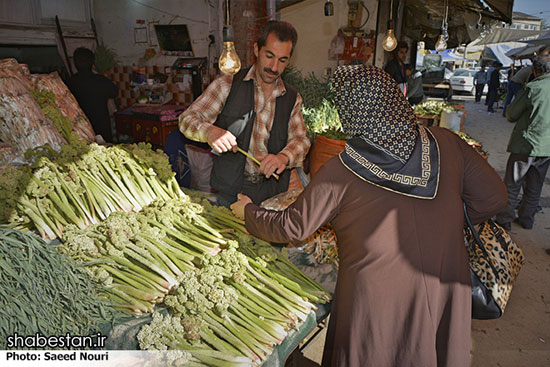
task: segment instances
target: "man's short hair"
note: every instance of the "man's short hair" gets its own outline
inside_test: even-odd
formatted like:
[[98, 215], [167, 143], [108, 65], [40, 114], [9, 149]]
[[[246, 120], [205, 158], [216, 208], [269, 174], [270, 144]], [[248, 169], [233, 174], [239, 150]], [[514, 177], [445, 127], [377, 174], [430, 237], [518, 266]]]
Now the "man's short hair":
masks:
[[297, 33], [294, 27], [290, 23], [282, 21], [269, 21], [261, 30], [257, 42], [259, 51], [263, 46], [265, 46], [269, 33], [274, 33], [278, 40], [282, 42], [286, 42], [291, 41], [292, 43], [291, 55], [297, 42]]
[[94, 53], [90, 50], [84, 47], [80, 47], [75, 50], [73, 54], [73, 60], [76, 67], [78, 71], [90, 71], [94, 63], [95, 59]]
[[396, 52], [399, 50], [405, 48], [408, 52], [409, 47], [407, 43], [403, 41], [399, 41], [395, 49], [395, 53]]
[[546, 46], [546, 45], [538, 49], [537, 54], [537, 55], [548, 54], [550, 53], [550, 46]]
[[533, 67], [537, 72], [541, 74], [545, 74], [550, 72], [550, 55], [539, 55], [533, 59]]

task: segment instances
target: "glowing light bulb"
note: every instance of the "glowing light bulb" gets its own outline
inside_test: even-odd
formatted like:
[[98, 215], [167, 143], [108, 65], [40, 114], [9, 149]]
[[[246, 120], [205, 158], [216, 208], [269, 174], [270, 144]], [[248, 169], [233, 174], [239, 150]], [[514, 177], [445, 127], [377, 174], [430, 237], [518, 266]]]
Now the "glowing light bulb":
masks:
[[232, 35], [231, 29], [228, 27], [224, 27], [223, 32], [223, 38], [224, 44], [223, 49], [218, 62], [219, 68], [224, 74], [233, 75], [239, 71], [241, 67], [241, 62], [236, 51]]
[[445, 39], [445, 35], [441, 34], [438, 39], [436, 43], [435, 42], [435, 47], [436, 51], [441, 52], [447, 49], [447, 44]]
[[394, 34], [394, 32], [392, 28], [388, 29], [386, 34], [383, 40], [383, 49], [389, 52], [393, 51], [396, 48], [397, 44], [397, 40]]

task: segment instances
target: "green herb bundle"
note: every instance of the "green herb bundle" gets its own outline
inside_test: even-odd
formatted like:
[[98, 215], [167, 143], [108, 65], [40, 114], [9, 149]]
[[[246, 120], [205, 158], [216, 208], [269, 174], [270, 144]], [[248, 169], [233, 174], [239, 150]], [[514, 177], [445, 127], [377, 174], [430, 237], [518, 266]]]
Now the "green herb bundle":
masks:
[[345, 137], [334, 101], [329, 78], [318, 78], [315, 74], [311, 73], [305, 76], [295, 67], [287, 67], [283, 75], [283, 79], [298, 90], [303, 100], [302, 107], [302, 111], [309, 138], [313, 139], [317, 135], [321, 135], [333, 139], [345, 140]]
[[0, 349], [6, 349], [6, 336], [12, 335], [16, 332], [20, 335], [33, 335], [40, 333], [45, 336], [64, 335], [68, 333], [75, 335], [90, 335], [98, 331], [101, 323], [114, 321], [122, 315], [101, 299], [98, 286], [77, 266], [68, 258], [58, 253], [54, 245], [46, 243], [34, 235], [15, 230], [0, 229], [0, 280], [2, 284], [0, 288], [0, 344]]

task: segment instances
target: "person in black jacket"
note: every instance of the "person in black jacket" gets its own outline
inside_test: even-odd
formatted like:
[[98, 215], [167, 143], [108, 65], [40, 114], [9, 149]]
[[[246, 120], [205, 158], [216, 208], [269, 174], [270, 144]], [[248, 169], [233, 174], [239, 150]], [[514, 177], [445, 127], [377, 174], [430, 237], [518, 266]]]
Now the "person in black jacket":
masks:
[[407, 56], [408, 50], [408, 46], [406, 42], [400, 41], [397, 46], [393, 53], [393, 59], [388, 63], [384, 69], [388, 74], [390, 74], [397, 83], [403, 92], [406, 97], [407, 95], [407, 81], [406, 68], [405, 61]]
[[95, 59], [95, 55], [91, 50], [82, 47], [75, 50], [73, 56], [73, 60], [78, 72], [68, 79], [67, 85], [75, 97], [83, 111], [90, 121], [96, 135], [100, 135], [103, 139], [95, 138], [99, 142], [106, 141], [104, 142], [113, 143], [113, 137], [110, 118], [107, 103], [110, 98], [116, 98], [118, 93], [118, 88], [113, 82], [104, 76], [93, 72], [92, 69]]
[[500, 75], [500, 71], [502, 67], [502, 63], [498, 62], [494, 64], [494, 69], [492, 73], [491, 71], [488, 87], [488, 94], [487, 98], [488, 102], [488, 113], [494, 113], [493, 104], [497, 100], [498, 96], [498, 89], [500, 85], [500, 81], [499, 79]]

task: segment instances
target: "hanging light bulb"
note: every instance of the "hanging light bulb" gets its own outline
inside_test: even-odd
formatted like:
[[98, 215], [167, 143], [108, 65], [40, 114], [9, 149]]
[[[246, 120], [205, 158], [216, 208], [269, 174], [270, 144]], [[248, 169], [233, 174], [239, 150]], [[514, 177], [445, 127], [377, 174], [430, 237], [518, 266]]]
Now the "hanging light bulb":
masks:
[[226, 25], [223, 29], [223, 49], [218, 61], [218, 65], [220, 70], [225, 74], [232, 75], [236, 74], [241, 68], [241, 62], [239, 57], [235, 49], [232, 29], [230, 25], [229, 6], [229, 2], [230, 1], [226, 0]]
[[389, 52], [393, 51], [396, 48], [397, 44], [397, 40], [394, 34], [392, 17], [393, 9], [393, 0], [391, 0], [390, 3], [390, 18], [388, 21], [387, 29], [382, 45], [383, 49]]
[[392, 26], [392, 22], [391, 19], [388, 23], [388, 28], [384, 38], [383, 41], [382, 45], [383, 49], [389, 52], [393, 51], [396, 48], [397, 44], [397, 40], [394, 34], [394, 31]]
[[241, 62], [239, 57], [236, 51], [233, 39], [232, 30], [230, 26], [226, 26], [223, 30], [223, 49], [218, 62], [219, 68], [224, 74], [233, 75], [239, 71], [241, 67]]

